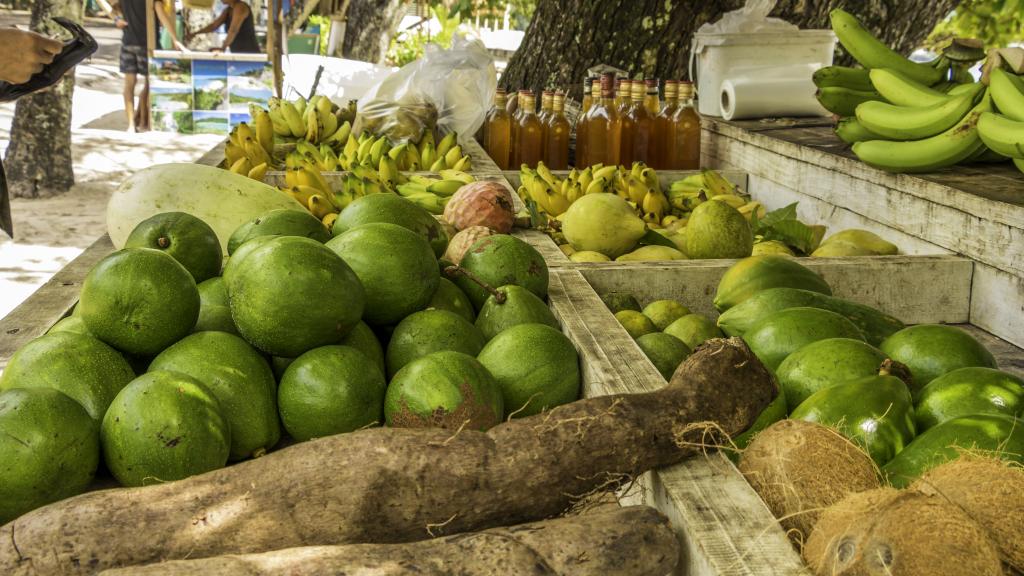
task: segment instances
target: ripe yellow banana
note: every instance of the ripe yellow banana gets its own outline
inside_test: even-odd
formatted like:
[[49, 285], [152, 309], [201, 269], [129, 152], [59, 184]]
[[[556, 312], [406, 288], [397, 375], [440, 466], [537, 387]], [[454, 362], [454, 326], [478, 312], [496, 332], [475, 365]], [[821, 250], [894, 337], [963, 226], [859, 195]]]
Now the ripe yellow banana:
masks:
[[378, 168], [379, 179], [384, 186], [390, 190], [394, 190], [395, 186], [397, 185], [400, 174], [397, 166], [395, 160], [385, 155], [380, 158]]
[[298, 111], [292, 103], [287, 101], [282, 101], [279, 107], [282, 117], [286, 122], [293, 137], [303, 137], [306, 133], [307, 127]]
[[438, 172], [441, 178], [447, 180], [458, 180], [466, 184], [474, 182], [475, 178], [471, 175], [461, 170], [449, 169], [445, 169]]
[[323, 218], [328, 214], [334, 211], [333, 205], [324, 197], [315, 193], [309, 199], [307, 205], [310, 212], [319, 219]]
[[444, 213], [444, 209], [449, 199], [440, 197], [434, 194], [426, 192], [422, 193], [414, 193], [404, 197], [407, 199], [425, 209], [432, 214], [439, 215]]
[[454, 169], [455, 166], [463, 156], [461, 146], [456, 145], [448, 150], [443, 156], [438, 149], [437, 155], [444, 158], [446, 167]]
[[247, 157], [242, 157], [235, 161], [229, 168], [230, 171], [239, 174], [247, 176], [252, 169], [252, 165]]
[[449, 166], [450, 169], [458, 171], [465, 171], [471, 169], [471, 159], [469, 155], [464, 155], [453, 165]]
[[466, 183], [460, 180], [448, 180], [446, 179], [433, 182], [426, 187], [426, 191], [440, 196], [447, 197], [451, 196]]
[[274, 150], [273, 141], [274, 132], [273, 125], [269, 112], [261, 110], [254, 117], [256, 138], [261, 147], [266, 151], [268, 155], [272, 155]]
[[247, 176], [252, 179], [259, 181], [262, 181], [268, 169], [268, 164], [264, 162], [260, 164], [253, 167], [248, 171]]
[[321, 219], [324, 225], [328, 230], [332, 230], [335, 223], [338, 217], [338, 213], [332, 212], [326, 215]]
[[456, 145], [457, 135], [455, 132], [448, 132], [436, 146], [436, 154], [439, 156], [444, 156]]

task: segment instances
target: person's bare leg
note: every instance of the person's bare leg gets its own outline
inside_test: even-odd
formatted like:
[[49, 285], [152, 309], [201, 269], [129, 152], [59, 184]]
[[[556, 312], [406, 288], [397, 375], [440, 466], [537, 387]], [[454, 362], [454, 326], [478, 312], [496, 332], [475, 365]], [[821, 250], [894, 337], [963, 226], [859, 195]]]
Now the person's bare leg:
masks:
[[134, 73], [125, 73], [123, 96], [128, 125], [127, 131], [132, 133], [135, 129], [134, 121], [135, 109], [135, 90], [137, 75]]

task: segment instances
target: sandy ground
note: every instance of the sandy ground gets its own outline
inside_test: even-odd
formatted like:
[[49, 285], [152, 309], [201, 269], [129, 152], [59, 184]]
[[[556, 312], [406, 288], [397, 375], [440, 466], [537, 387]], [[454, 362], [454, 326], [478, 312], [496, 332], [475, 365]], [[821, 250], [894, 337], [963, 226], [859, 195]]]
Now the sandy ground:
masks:
[[[172, 162], [192, 162], [223, 139], [216, 135], [183, 135], [160, 132], [127, 133], [121, 93], [123, 81], [117, 67], [120, 33], [111, 24], [91, 19], [86, 26], [99, 42], [100, 48], [93, 58], [77, 68], [72, 121], [72, 140], [76, 185], [67, 193], [54, 197], [34, 200], [12, 199], [15, 234], [13, 241], [0, 231], [0, 318], [6, 314], [105, 232], [105, 208], [110, 194], [131, 172], [153, 164]], [[6, 152], [15, 103], [0, 104], [0, 149]], [[0, 25], [16, 24], [27, 28], [27, 14], [0, 11]]]

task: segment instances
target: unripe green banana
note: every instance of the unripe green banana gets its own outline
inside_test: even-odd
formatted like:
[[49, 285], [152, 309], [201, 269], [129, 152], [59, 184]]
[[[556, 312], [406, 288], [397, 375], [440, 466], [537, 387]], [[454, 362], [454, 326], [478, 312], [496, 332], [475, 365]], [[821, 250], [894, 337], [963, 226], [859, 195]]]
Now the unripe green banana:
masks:
[[903, 106], [926, 106], [945, 101], [949, 98], [948, 94], [935, 90], [908, 77], [895, 70], [885, 69], [873, 69], [869, 74], [874, 88], [887, 101], [893, 104]]
[[955, 125], [941, 134], [920, 140], [912, 141], [883, 141], [877, 140], [860, 142], [853, 145], [853, 152], [864, 162], [874, 167], [891, 172], [927, 172], [953, 165], [969, 158], [983, 145], [978, 134], [977, 126], [979, 118], [983, 113], [991, 110], [991, 98], [986, 94], [980, 103], [976, 106]]
[[1024, 79], [999, 68], [994, 68], [989, 72], [990, 91], [995, 105], [1002, 114], [1014, 120], [1024, 121]]
[[974, 94], [967, 93], [940, 103], [921, 107], [913, 107], [897, 106], [882, 102], [867, 102], [857, 107], [856, 116], [861, 125], [868, 130], [890, 140], [918, 140], [936, 135], [950, 128], [965, 116], [973, 106]]
[[982, 140], [988, 148], [997, 153], [1016, 159], [1024, 158], [1024, 122], [1016, 121], [1001, 115], [989, 112], [982, 115], [978, 122], [978, 131]]
[[950, 96], [958, 96], [967, 93], [971, 93], [976, 95], [980, 92], [979, 83], [973, 82], [968, 83], [952, 85], [948, 90], [945, 90], [946, 94]]
[[814, 83], [818, 88], [832, 87], [842, 87], [855, 90], [868, 91], [874, 90], [872, 83], [871, 83], [868, 70], [863, 68], [855, 68], [840, 66], [827, 66], [816, 70], [813, 74], [812, 79]]
[[1014, 158], [1013, 161], [1014, 165], [1017, 167], [1020, 172], [1024, 173], [1024, 159], [1018, 159]]
[[819, 102], [828, 111], [843, 117], [854, 116], [857, 106], [867, 101], [882, 100], [882, 96], [876, 92], [861, 91], [838, 87], [826, 87], [818, 90], [816, 96]]
[[847, 117], [839, 120], [835, 132], [840, 139], [849, 144], [870, 140], [882, 140], [886, 139], [869, 130], [855, 117]]
[[886, 68], [895, 70], [921, 83], [928, 85], [934, 84], [942, 79], [942, 72], [927, 64], [916, 63], [895, 52], [876, 38], [852, 15], [841, 9], [834, 9], [830, 14], [832, 27], [839, 41], [849, 54], [867, 69]]

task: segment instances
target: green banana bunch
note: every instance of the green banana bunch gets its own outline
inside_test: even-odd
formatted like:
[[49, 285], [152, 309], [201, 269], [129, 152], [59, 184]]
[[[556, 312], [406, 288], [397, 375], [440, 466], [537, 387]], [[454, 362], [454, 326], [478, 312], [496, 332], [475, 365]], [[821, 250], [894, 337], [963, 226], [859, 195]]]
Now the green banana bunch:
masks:
[[946, 101], [950, 98], [950, 94], [934, 89], [915, 80], [895, 70], [887, 69], [872, 69], [869, 74], [874, 89], [887, 101], [893, 104], [903, 106], [926, 106]]
[[865, 102], [856, 108], [856, 118], [863, 127], [869, 131], [891, 140], [917, 140], [933, 136], [945, 131], [961, 120], [974, 105], [974, 97], [985, 87], [980, 84], [974, 84], [975, 90], [958, 96], [948, 98], [944, 101], [931, 105], [915, 107], [900, 106], [876, 101]]
[[476, 181], [473, 176], [464, 172], [450, 170], [446, 170], [442, 178], [437, 178], [420, 175], [411, 175], [407, 182], [397, 185], [395, 191], [400, 195], [435, 214], [443, 214], [444, 208], [451, 197], [458, 189], [467, 184]]
[[978, 126], [979, 120], [983, 113], [992, 111], [991, 98], [986, 92], [980, 103], [976, 105], [961, 119], [949, 129], [932, 137], [910, 141], [890, 141], [874, 140], [858, 142], [853, 145], [853, 151], [861, 160], [870, 165], [890, 172], [926, 172], [950, 166], [971, 158], [983, 144], [979, 135]]
[[980, 138], [989, 149], [996, 153], [1016, 160], [1024, 159], [1024, 121], [1017, 121], [1002, 115], [991, 112], [985, 112], [980, 115], [977, 126]]
[[874, 88], [871, 82], [868, 69], [859, 68], [853, 68], [841, 66], [829, 66], [818, 69], [814, 72], [811, 79], [818, 88], [835, 87], [841, 87], [853, 90], [866, 91], [873, 91]]
[[1003, 115], [1013, 120], [1024, 121], [1024, 78], [1011, 73], [999, 68], [993, 68], [989, 73], [989, 88], [994, 104]]
[[869, 130], [860, 122], [856, 116], [852, 117], [846, 117], [839, 120], [835, 129], [836, 135], [847, 144], [852, 144], [858, 142], [869, 140], [882, 140], [887, 139]]
[[928, 64], [916, 63], [895, 52], [876, 38], [852, 15], [841, 9], [834, 9], [830, 14], [832, 28], [845, 50], [864, 67], [870, 69], [886, 68], [894, 70], [922, 84], [932, 85], [944, 79], [944, 71]]
[[841, 117], [847, 117], [855, 115], [856, 107], [865, 102], [884, 100], [878, 92], [856, 90], [844, 87], [825, 87], [818, 90], [815, 97], [825, 109]]

